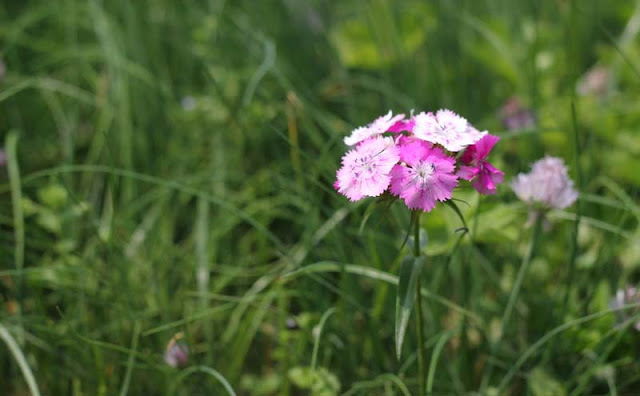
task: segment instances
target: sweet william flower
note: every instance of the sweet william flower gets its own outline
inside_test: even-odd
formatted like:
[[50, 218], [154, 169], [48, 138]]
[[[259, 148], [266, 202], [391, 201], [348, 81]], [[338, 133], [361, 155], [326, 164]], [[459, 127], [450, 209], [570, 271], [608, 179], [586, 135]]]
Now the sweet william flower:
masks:
[[511, 184], [511, 186], [517, 196], [523, 201], [546, 210], [551, 209], [563, 209], [573, 204], [578, 197], [578, 193], [573, 186], [573, 181], [569, 178], [567, 169], [562, 159], [548, 156], [533, 163], [531, 172], [527, 174], [520, 173]]
[[457, 186], [457, 177], [454, 173], [455, 163], [454, 159], [446, 155], [438, 148], [424, 141], [413, 139], [409, 139], [400, 146], [400, 158], [402, 163], [395, 166], [392, 171], [391, 192], [401, 198], [410, 209], [419, 209], [425, 211], [429, 211], [433, 209], [438, 201], [446, 201], [452, 197], [452, 190]]
[[[431, 211], [437, 202], [451, 199], [453, 189], [457, 186], [458, 176], [470, 180], [479, 192], [486, 194], [495, 193], [497, 184], [503, 181], [504, 174], [485, 160], [499, 138], [477, 130], [463, 118], [449, 110], [440, 110], [435, 113], [421, 113], [406, 119], [402, 114], [394, 116], [391, 111], [365, 127], [358, 128], [343, 140], [352, 148], [342, 157], [342, 166], [336, 173], [335, 189], [354, 202], [366, 197], [375, 197], [387, 192], [402, 199], [410, 209]], [[465, 151], [455, 159], [450, 153]]]
[[447, 150], [453, 152], [457, 152], [462, 150], [466, 147], [479, 141], [488, 132], [480, 132], [468, 123], [466, 119], [449, 110], [442, 109], [437, 111], [435, 114], [422, 112], [415, 116], [415, 125], [413, 129], [414, 135], [418, 138], [434, 144], [438, 144], [442, 146]]
[[355, 145], [367, 139], [381, 135], [386, 132], [392, 127], [393, 127], [400, 121], [404, 119], [404, 114], [400, 114], [395, 116], [392, 115], [392, 111], [389, 111], [386, 115], [379, 117], [371, 123], [369, 125], [357, 128], [353, 131], [350, 136], [344, 138], [345, 145], [351, 146]]
[[342, 160], [342, 166], [337, 172], [337, 179], [335, 186], [340, 193], [346, 196], [352, 201], [356, 201], [366, 197], [375, 197], [381, 195], [389, 186], [391, 179], [390, 172], [400, 159], [400, 153], [392, 138], [379, 136], [361, 142], [356, 148], [346, 153]]
[[499, 137], [487, 134], [475, 144], [468, 147], [460, 158], [460, 160], [463, 164], [457, 173], [460, 178], [470, 181], [474, 180], [472, 186], [481, 194], [496, 194], [496, 186], [502, 182], [504, 178], [504, 173], [494, 167], [486, 159], [491, 150], [499, 140]]

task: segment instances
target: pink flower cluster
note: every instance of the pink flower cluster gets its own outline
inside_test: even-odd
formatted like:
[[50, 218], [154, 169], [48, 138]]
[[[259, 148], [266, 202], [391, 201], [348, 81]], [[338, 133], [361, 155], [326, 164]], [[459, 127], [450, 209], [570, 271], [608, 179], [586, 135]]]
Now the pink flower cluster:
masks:
[[392, 112], [378, 118], [369, 125], [355, 129], [344, 141], [351, 149], [342, 157], [342, 166], [337, 172], [336, 190], [354, 202], [363, 198], [380, 196], [387, 191], [403, 200], [410, 209], [429, 211], [434, 208], [437, 202], [451, 199], [453, 190], [458, 184], [459, 178], [473, 182], [473, 187], [482, 194], [495, 194], [497, 185], [503, 181], [504, 174], [485, 160], [499, 138], [477, 130], [464, 118], [449, 110], [440, 110], [434, 113], [420, 113], [407, 119], [404, 114], [393, 116]]

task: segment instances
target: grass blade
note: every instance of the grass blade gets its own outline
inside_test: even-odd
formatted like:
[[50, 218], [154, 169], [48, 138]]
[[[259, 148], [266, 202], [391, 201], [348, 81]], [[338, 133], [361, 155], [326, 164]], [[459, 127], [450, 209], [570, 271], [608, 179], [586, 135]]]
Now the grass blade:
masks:
[[136, 321], [134, 325], [132, 340], [132, 345], [128, 360], [127, 361], [127, 367], [124, 380], [122, 386], [120, 394], [122, 396], [126, 396], [128, 393], [131, 378], [131, 374], [133, 370], [134, 360], [138, 344], [140, 332], [140, 324]]
[[16, 292], [18, 303], [18, 311], [17, 311], [19, 327], [18, 339], [21, 345], [23, 341], [22, 306], [22, 287], [23, 281], [22, 272], [24, 265], [25, 243], [25, 231], [24, 216], [22, 206], [22, 187], [19, 166], [17, 156], [17, 151], [18, 133], [12, 130], [6, 137], [7, 163], [11, 193], [11, 197], [13, 213], [13, 224], [15, 237], [14, 254], [14, 258], [15, 266], [18, 276], [16, 280]]
[[18, 364], [27, 384], [32, 396], [41, 396], [34, 376], [18, 344], [6, 328], [0, 323], [0, 337], [6, 344]]
[[396, 355], [399, 361], [401, 355], [402, 347], [408, 323], [416, 298], [416, 292], [420, 275], [426, 261], [423, 255], [418, 257], [406, 257], [401, 264], [396, 300], [395, 329], [395, 335]]
[[427, 379], [426, 390], [426, 395], [432, 395], [433, 383], [438, 360], [442, 350], [448, 341], [454, 334], [454, 332], [447, 332], [440, 337], [435, 347], [431, 357]]
[[314, 342], [313, 353], [312, 351], [311, 370], [315, 370], [317, 362], [317, 358], [321, 336], [325, 325], [330, 316], [335, 313], [335, 308], [329, 308], [323, 315], [318, 325], [318, 331], [317, 336]]
[[[372, 268], [351, 264], [343, 264], [332, 262], [318, 262], [290, 272], [284, 275], [279, 279], [283, 282], [287, 282], [303, 275], [328, 272], [347, 273], [363, 276], [368, 278], [385, 282], [397, 286], [398, 284], [398, 277], [389, 273]], [[433, 293], [426, 289], [421, 288], [421, 294], [423, 298], [428, 298], [457, 312], [468, 317], [478, 323], [482, 323], [481, 318], [474, 313], [454, 303], [447, 299]]]
[[216, 370], [212, 368], [205, 366], [193, 366], [183, 371], [173, 385], [170, 394], [175, 394], [178, 385], [187, 377], [195, 373], [203, 373], [211, 376], [215, 378], [224, 388], [228, 395], [233, 396], [237, 396], [235, 392], [230, 384], [224, 376]]

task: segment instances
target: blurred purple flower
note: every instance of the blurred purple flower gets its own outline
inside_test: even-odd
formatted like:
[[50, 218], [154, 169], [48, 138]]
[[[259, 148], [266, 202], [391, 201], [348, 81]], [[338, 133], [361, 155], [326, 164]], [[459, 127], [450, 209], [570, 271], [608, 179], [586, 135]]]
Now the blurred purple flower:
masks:
[[585, 73], [580, 79], [576, 87], [578, 94], [585, 96], [590, 95], [601, 97], [605, 96], [609, 87], [610, 81], [610, 73], [608, 69], [602, 66], [594, 66]]
[[186, 96], [182, 98], [181, 103], [183, 110], [188, 111], [194, 110], [197, 104], [196, 100], [194, 97], [190, 96]]
[[180, 368], [184, 367], [188, 364], [189, 358], [189, 351], [188, 347], [184, 341], [184, 334], [181, 332], [175, 334], [170, 340], [165, 350], [164, 357], [164, 361], [170, 366], [176, 368]]
[[[615, 296], [611, 301], [609, 305], [611, 309], [620, 309], [627, 305], [640, 303], [640, 291], [634, 287], [628, 285], [625, 289], [618, 289]], [[621, 310], [617, 311], [619, 322], [624, 322], [636, 315], [640, 314], [640, 310], [638, 307], [633, 309]], [[635, 330], [640, 331], [640, 319], [634, 325]]]
[[499, 116], [504, 127], [506, 129], [510, 131], [515, 131], [525, 129], [531, 129], [536, 127], [536, 117], [534, 112], [530, 109], [525, 107], [519, 99], [515, 97], [511, 97], [503, 105], [499, 112]]
[[300, 27], [308, 30], [314, 34], [322, 34], [325, 30], [325, 23], [321, 15], [314, 5], [312, 1], [308, 0], [285, 0], [283, 4], [288, 8], [294, 22]]
[[286, 325], [287, 329], [291, 330], [295, 330], [299, 329], [299, 327], [298, 323], [295, 318], [291, 317], [290, 317], [286, 319]]

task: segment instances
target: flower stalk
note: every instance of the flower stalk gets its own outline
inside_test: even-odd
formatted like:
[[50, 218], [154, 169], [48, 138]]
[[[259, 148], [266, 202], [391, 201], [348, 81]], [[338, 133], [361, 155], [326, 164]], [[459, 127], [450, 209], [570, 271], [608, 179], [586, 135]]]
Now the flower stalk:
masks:
[[[421, 301], [421, 285], [420, 278], [418, 276], [416, 290], [416, 332], [418, 345], [417, 356], [418, 364], [419, 390], [418, 394], [421, 395], [425, 394], [426, 378], [425, 361], [424, 340], [423, 331], [424, 333], [423, 317], [423, 313]], [[421, 253], [420, 244], [420, 211], [416, 211], [414, 229], [414, 243], [413, 252], [415, 258], [419, 257]]]

